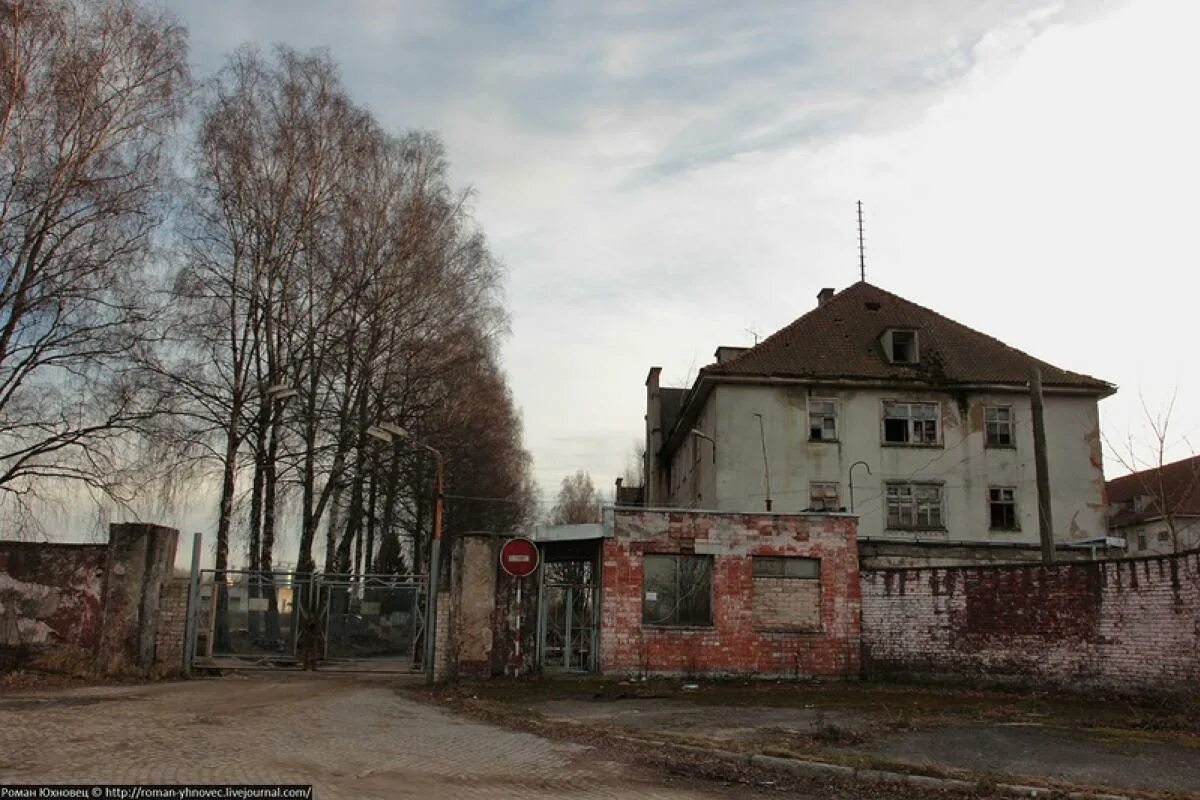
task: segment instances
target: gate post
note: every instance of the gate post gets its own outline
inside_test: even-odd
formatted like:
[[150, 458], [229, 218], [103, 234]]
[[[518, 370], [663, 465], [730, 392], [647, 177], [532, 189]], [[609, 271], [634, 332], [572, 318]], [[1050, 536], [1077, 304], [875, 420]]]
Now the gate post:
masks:
[[195, 647], [196, 618], [199, 595], [201, 550], [202, 544], [202, 534], [194, 531], [188, 595], [185, 622], [185, 638], [183, 652], [183, 672], [186, 677], [190, 677]]

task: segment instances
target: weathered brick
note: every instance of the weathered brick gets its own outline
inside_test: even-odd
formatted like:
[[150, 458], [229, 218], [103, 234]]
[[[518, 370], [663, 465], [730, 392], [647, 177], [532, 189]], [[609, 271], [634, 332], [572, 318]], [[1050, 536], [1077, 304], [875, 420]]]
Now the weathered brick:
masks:
[[[601, 666], [603, 670], [663, 673], [745, 673], [775, 675], [840, 675], [859, 671], [859, 585], [855, 518], [843, 515], [779, 515], [617, 510], [613, 537], [604, 541], [603, 598], [601, 620]], [[642, 625], [643, 555], [695, 553], [712, 554], [713, 626], [700, 628], [655, 627]], [[753, 578], [753, 556], [794, 556], [821, 559], [820, 581], [789, 580], [790, 588]]]
[[1200, 551], [1171, 556], [1062, 564], [883, 569], [862, 570], [862, 634], [866, 668], [873, 670], [962, 674], [967, 676], [1010, 677], [1071, 686], [1092, 685], [1139, 692], [1171, 690], [1195, 683], [1200, 676]]

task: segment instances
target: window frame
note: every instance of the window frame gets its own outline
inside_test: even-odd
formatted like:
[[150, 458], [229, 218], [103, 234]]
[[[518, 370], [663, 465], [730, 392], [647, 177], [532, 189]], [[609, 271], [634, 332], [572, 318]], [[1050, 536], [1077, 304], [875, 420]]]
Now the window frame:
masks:
[[[885, 530], [902, 531], [938, 531], [943, 532], [947, 530], [946, 515], [945, 488], [943, 483], [931, 481], [884, 481], [883, 504]], [[900, 501], [899, 490], [908, 489], [907, 505], [910, 511], [911, 522], [899, 521], [893, 525], [891, 507], [893, 498], [892, 489], [897, 489], [897, 501]], [[920, 521], [922, 503], [918, 497], [918, 490], [937, 490], [937, 523], [933, 522], [932, 506], [926, 501], [925, 515], [929, 521], [925, 522]]]
[[[781, 555], [753, 555], [752, 560], [752, 577], [756, 579], [760, 578], [769, 579], [806, 580], [820, 581], [822, 576], [821, 569], [821, 559], [808, 556]], [[799, 573], [805, 571], [797, 568], [804, 566], [815, 565], [815, 574], [788, 574], [790, 564], [797, 567], [792, 573]], [[764, 569], [760, 574], [760, 568], [779, 566], [778, 574], [769, 574], [773, 571]]]
[[[934, 448], [943, 446], [942, 438], [941, 401], [883, 399], [881, 403], [881, 446], [894, 447], [909, 447]], [[901, 420], [905, 422], [905, 441], [888, 440], [888, 420]], [[934, 432], [933, 441], [916, 441], [913, 436], [918, 422], [923, 426], [930, 421], [934, 424]], [[912, 416], [914, 406], [932, 406], [934, 410], [932, 419]], [[889, 406], [905, 406], [906, 416], [889, 416]]]
[[[841, 508], [840, 497], [840, 482], [836, 481], [809, 481], [810, 495], [808, 510], [825, 512], [832, 511], [836, 512]], [[833, 508], [829, 508], [826, 503], [826, 494], [821, 497], [821, 508], [817, 508], [814, 502], [816, 495], [817, 487], [832, 487], [834, 491], [834, 499]]]
[[[807, 402], [809, 442], [824, 443], [835, 443], [839, 441], [840, 435], [840, 404], [837, 398], [817, 397], [809, 397]], [[829, 403], [832, 407], [833, 435], [829, 438], [814, 438], [813, 434], [814, 430], [813, 418], [818, 412], [814, 412], [814, 404], [824, 404]], [[824, 422], [831, 418], [827, 415], [822, 415], [821, 431], [824, 432]]]
[[[1015, 427], [1015, 416], [1012, 404], [988, 403], [984, 405], [984, 443], [986, 449], [1016, 449]], [[991, 425], [1000, 425], [1007, 424], [1008, 443], [993, 442]], [[1005, 421], [990, 420], [989, 415], [994, 411], [1006, 411], [1009, 418]]]
[[[920, 355], [918, 331], [914, 329], [897, 328], [891, 330], [889, 339], [890, 349], [889, 357], [892, 363], [908, 365], [915, 365], [920, 363]], [[902, 359], [897, 356], [896, 337], [897, 333], [906, 336], [911, 336], [911, 359]]]
[[[641, 626], [652, 628], [711, 628], [715, 626], [714, 613], [713, 569], [714, 565], [713, 555], [685, 553], [645, 553], [643, 557], [642, 572], [642, 603]], [[707, 622], [679, 622], [679, 589], [680, 563], [685, 559], [705, 563], [707, 567]], [[661, 558], [672, 559], [674, 563], [674, 608], [671, 615], [671, 621], [657, 621], [650, 618], [647, 603], [652, 602], [656, 603], [660, 602], [657, 597], [652, 601], [645, 599], [648, 591], [647, 578], [649, 571], [648, 561]]]
[[[988, 517], [989, 531], [998, 531], [1002, 532], [1021, 531], [1018, 501], [1018, 490], [1016, 486], [1006, 485], [989, 485], [988, 490]], [[995, 521], [995, 505], [1011, 505], [1012, 521], [1012, 526], [996, 526]], [[1007, 501], [1003, 499], [1003, 492], [1008, 492], [1011, 498]], [[996, 500], [995, 493], [1001, 493], [1001, 498]]]

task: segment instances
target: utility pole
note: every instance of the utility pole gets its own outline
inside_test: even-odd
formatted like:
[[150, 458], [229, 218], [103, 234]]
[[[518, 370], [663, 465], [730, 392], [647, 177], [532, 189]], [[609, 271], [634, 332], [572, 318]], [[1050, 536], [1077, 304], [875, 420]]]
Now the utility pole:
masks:
[[1044, 403], [1040, 369], [1035, 365], [1030, 370], [1030, 385], [1038, 507], [1039, 529], [1043, 563], [1054, 564], [1055, 558], [1050, 488], [1044, 418]]

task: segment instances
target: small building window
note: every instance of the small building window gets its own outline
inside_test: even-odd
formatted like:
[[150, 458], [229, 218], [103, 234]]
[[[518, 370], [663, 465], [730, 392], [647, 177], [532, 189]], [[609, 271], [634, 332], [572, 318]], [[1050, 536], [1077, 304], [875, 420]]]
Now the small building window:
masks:
[[883, 438], [885, 443], [931, 446], [939, 443], [939, 405], [934, 403], [883, 401]]
[[753, 577], [812, 579], [820, 579], [820, 559], [796, 557], [755, 556], [753, 560]]
[[659, 626], [712, 626], [711, 582], [712, 560], [711, 556], [677, 555], [656, 555], [646, 554], [643, 563], [643, 624]]
[[1168, 531], [1164, 530], [1159, 532], [1158, 533], [1157, 538], [1160, 543], [1170, 542], [1170, 536]]
[[1137, 533], [1137, 548], [1139, 551], [1143, 551], [1147, 549], [1147, 541], [1146, 534], [1142, 533]]
[[811, 441], [836, 441], [838, 437], [837, 422], [838, 405], [836, 400], [810, 398], [808, 402]]
[[821, 626], [821, 565], [819, 559], [800, 557], [756, 557], [752, 559], [753, 584], [752, 607], [752, 623], [754, 628], [764, 630], [819, 630]]
[[918, 356], [917, 335], [915, 331], [907, 330], [894, 330], [891, 334], [891, 359], [893, 363], [910, 364], [918, 363]]
[[809, 510], [816, 511], [836, 511], [840, 509], [839, 494], [839, 484], [835, 482], [810, 482], [810, 499]]
[[943, 488], [940, 484], [928, 483], [888, 482], [885, 487], [887, 524], [888, 529], [944, 529], [943, 496]]
[[1016, 489], [1011, 487], [991, 487], [989, 493], [990, 530], [1019, 530], [1016, 506]]
[[989, 406], [985, 406], [986, 447], [1001, 448], [1014, 447], [1012, 406]]

